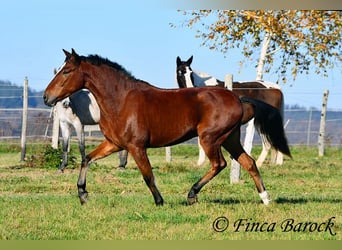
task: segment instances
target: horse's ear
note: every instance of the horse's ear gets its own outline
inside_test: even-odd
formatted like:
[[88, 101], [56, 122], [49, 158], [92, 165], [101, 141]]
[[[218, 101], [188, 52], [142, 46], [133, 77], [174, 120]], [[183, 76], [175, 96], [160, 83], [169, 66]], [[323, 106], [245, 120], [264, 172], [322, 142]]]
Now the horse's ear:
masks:
[[74, 56], [78, 56], [78, 55], [72, 47], [72, 55]]
[[72, 54], [64, 49], [63, 50], [63, 51], [66, 57], [69, 58], [71, 55]]
[[192, 56], [187, 60], [186, 64], [187, 63], [188, 66], [189, 64], [189, 67], [192, 62], [193, 58], [193, 56]]
[[70, 61], [72, 63], [76, 65], [79, 65], [80, 63], [80, 58], [78, 54], [76, 53], [74, 49], [72, 49], [71, 53], [63, 49], [64, 54], [65, 52], [66, 57], [66, 61]]
[[176, 61], [177, 67], [181, 64], [181, 60], [179, 56], [178, 55]]

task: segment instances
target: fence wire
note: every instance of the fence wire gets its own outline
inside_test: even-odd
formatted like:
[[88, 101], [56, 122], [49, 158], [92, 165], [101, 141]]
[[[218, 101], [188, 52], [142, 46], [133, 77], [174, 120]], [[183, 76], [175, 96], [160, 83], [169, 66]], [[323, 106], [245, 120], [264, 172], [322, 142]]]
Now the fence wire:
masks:
[[[284, 123], [288, 122], [288, 124], [285, 130], [290, 145], [302, 145], [313, 146], [317, 145], [320, 122], [321, 112], [318, 110], [291, 110], [293, 109], [284, 111]], [[38, 140], [51, 140], [53, 119], [51, 109], [42, 109], [28, 108], [27, 135], [27, 143]], [[2, 109], [0, 111], [0, 142], [4, 140], [11, 140], [13, 141], [20, 140], [22, 121], [22, 109]], [[342, 110], [328, 110], [326, 118], [325, 141], [326, 145], [335, 146], [342, 146]], [[88, 128], [87, 136], [102, 138], [102, 134], [97, 131], [92, 132]], [[255, 145], [261, 144], [261, 138], [256, 134], [254, 140]], [[245, 126], [242, 126], [242, 138], [244, 138], [245, 132]], [[191, 140], [190, 143], [197, 143], [197, 140]], [[74, 131], [72, 136], [75, 136]]]

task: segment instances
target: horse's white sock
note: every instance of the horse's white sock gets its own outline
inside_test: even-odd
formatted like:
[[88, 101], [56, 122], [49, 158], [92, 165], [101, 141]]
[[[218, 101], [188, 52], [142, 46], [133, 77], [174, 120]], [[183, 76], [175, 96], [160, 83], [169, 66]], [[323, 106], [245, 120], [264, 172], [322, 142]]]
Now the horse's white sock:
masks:
[[259, 195], [265, 205], [268, 205], [269, 204], [271, 200], [267, 192], [268, 191], [264, 191], [260, 193], [259, 194]]

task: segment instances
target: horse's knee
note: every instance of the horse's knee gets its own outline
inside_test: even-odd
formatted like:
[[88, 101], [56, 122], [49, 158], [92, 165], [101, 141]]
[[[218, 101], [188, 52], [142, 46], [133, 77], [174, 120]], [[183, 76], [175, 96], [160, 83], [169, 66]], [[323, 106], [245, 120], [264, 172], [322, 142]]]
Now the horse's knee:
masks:
[[248, 156], [247, 153], [243, 153], [238, 157], [238, 161], [240, 164], [246, 171], [251, 172], [255, 172], [257, 169], [255, 161], [252, 157]]
[[220, 158], [222, 159], [212, 161], [211, 164], [212, 168], [215, 172], [219, 172], [224, 169], [227, 165], [227, 163], [223, 157]]

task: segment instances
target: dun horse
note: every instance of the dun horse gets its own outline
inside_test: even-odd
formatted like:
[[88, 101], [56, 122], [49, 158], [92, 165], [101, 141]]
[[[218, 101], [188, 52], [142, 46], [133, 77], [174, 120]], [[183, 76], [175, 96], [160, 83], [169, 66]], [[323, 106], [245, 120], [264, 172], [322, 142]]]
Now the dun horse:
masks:
[[[82, 89], [61, 101], [56, 103], [56, 110], [58, 114], [62, 137], [62, 149], [63, 153], [62, 158], [62, 162], [59, 168], [59, 172], [64, 172], [65, 167], [67, 166], [68, 158], [68, 153], [70, 149], [69, 145], [71, 133], [71, 125], [75, 130], [78, 141], [82, 161], [85, 161], [85, 148], [84, 125], [95, 125], [99, 123], [100, 117], [100, 110], [96, 101], [93, 95], [86, 89]], [[119, 151], [119, 158], [120, 162], [119, 167], [124, 168], [127, 163], [127, 151]]]
[[187, 197], [188, 205], [197, 202], [197, 193], [227, 165], [221, 150], [221, 146], [227, 150], [243, 167], [250, 174], [254, 181], [258, 192], [264, 204], [268, 204], [270, 199], [254, 160], [245, 152], [240, 142], [240, 130], [241, 122], [247, 116], [254, 115], [256, 122], [270, 139], [274, 147], [289, 155], [289, 150], [282, 126], [282, 120], [278, 110], [263, 102], [246, 97], [241, 100], [232, 92], [220, 87], [191, 88], [168, 90], [155, 87], [141, 80], [136, 79], [121, 66], [97, 55], [79, 56], [73, 49], [71, 53], [64, 50], [66, 57], [65, 62], [45, 90], [43, 98], [46, 105], [52, 106], [79, 90], [85, 88], [92, 92], [100, 108], [101, 114], [99, 125], [105, 138], [103, 142], [87, 155], [85, 161], [82, 162], [77, 184], [80, 201], [82, 205], [87, 201], [88, 193], [86, 189], [86, 174], [90, 163], [118, 151], [125, 149], [131, 154], [140, 170], [144, 180], [152, 194], [156, 205], [163, 205], [163, 199], [156, 185], [150, 162], [147, 155], [147, 147], [162, 147], [177, 144], [194, 137], [198, 136], [201, 144], [211, 164], [211, 169], [191, 187]]
[[[251, 81], [249, 82], [233, 82], [233, 89], [232, 91], [240, 97], [246, 96], [252, 98], [262, 101], [278, 109], [283, 117], [284, 107], [284, 98], [282, 92], [277, 84], [261, 81]], [[193, 56], [192, 56], [186, 61], [182, 61], [178, 56], [176, 60], [176, 74], [178, 86], [181, 88], [211, 86], [217, 86], [224, 87], [224, 82], [217, 79], [210, 75], [193, 71], [191, 67]], [[271, 145], [261, 131], [258, 131], [262, 139], [262, 144], [263, 148], [261, 153], [256, 162], [257, 166], [260, 167], [264, 162], [269, 150], [271, 149]], [[199, 154], [198, 165], [202, 165], [205, 160], [205, 156], [202, 148], [199, 145]], [[283, 161], [283, 155], [279, 152], [274, 152], [274, 158], [276, 158], [276, 164], [282, 165]], [[243, 120], [243, 124], [249, 122], [249, 120]]]

